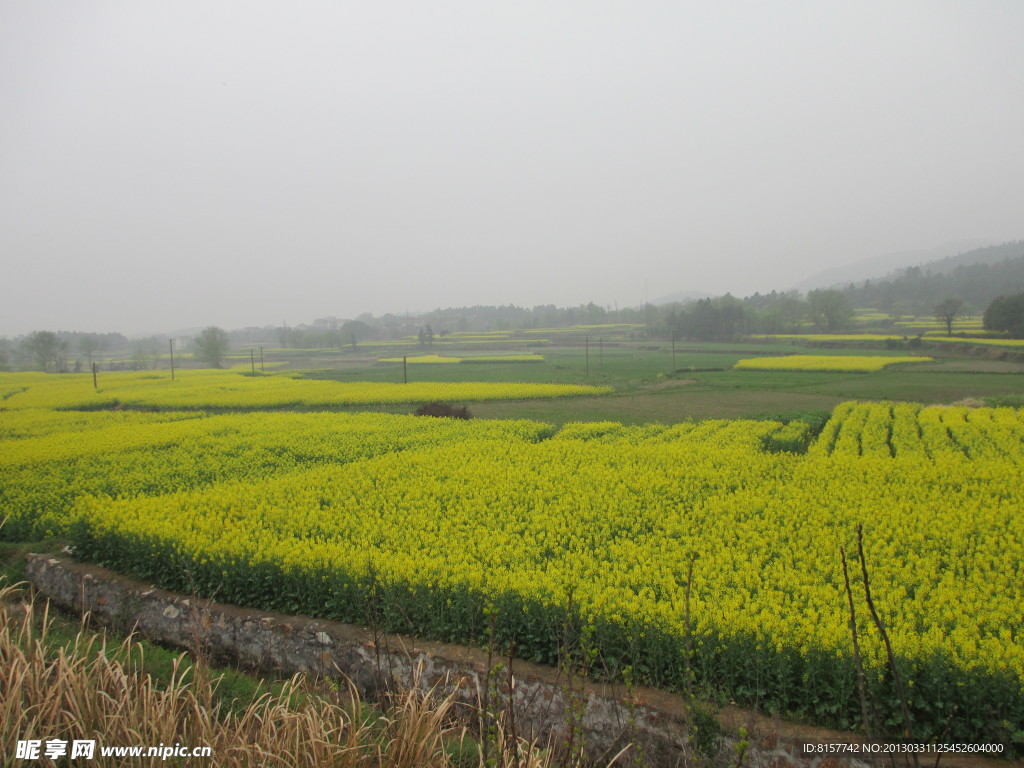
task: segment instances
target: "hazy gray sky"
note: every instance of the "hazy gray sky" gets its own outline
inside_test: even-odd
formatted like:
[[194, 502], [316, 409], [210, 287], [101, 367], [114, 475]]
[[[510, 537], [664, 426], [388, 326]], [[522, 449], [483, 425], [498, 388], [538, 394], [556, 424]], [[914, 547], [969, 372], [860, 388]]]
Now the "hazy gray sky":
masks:
[[157, 331], [209, 324], [236, 327], [472, 304], [640, 304], [646, 279], [651, 298], [678, 290], [744, 293], [788, 287], [826, 266], [973, 237], [999, 242], [1024, 237], [1024, 3], [1017, 0], [826, 0], [755, 2], [538, 1], [322, 2], [249, 0], [196, 2], [0, 0], [0, 335], [39, 329]]

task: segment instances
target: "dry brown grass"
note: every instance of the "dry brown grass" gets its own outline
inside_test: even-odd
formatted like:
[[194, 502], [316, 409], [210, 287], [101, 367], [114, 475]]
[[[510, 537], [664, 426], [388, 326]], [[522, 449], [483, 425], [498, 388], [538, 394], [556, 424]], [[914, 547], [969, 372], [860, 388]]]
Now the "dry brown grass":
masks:
[[[16, 587], [0, 583], [0, 743], [13, 750], [19, 740], [90, 739], [98, 743], [93, 765], [147, 764], [147, 759], [101, 758], [99, 747], [175, 745], [212, 748], [212, 757], [188, 763], [224, 766], [282, 766], [437, 767], [483, 763], [472, 751], [453, 762], [451, 745], [466, 743], [466, 733], [455, 713], [455, 701], [412, 689], [390, 697], [383, 711], [369, 716], [351, 685], [335, 702], [313, 692], [296, 676], [280, 693], [265, 693], [246, 705], [227, 711], [213, 697], [218, 678], [210, 678], [202, 664], [186, 665], [181, 655], [169, 680], [157, 681], [142, 671], [143, 647], [131, 637], [111, 647], [103, 636], [82, 629], [68, 645], [47, 640], [51, 622], [45, 607], [39, 611]], [[542, 768], [552, 763], [550, 754], [520, 740], [511, 745], [499, 729], [490, 767]], [[181, 759], [171, 758], [164, 765], [182, 764]]]

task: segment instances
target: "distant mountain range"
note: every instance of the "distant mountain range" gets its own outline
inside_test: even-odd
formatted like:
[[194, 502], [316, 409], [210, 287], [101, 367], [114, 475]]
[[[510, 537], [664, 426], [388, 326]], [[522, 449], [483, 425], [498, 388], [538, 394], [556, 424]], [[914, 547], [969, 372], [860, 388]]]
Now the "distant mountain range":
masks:
[[1024, 241], [1017, 241], [972, 250], [968, 252], [898, 269], [882, 277], [857, 281], [838, 286], [855, 306], [888, 309], [897, 307], [916, 314], [929, 313], [940, 302], [948, 298], [957, 298], [964, 302], [968, 311], [982, 313], [996, 297], [1024, 293]]
[[[951, 262], [962, 257], [968, 259], [967, 263], [975, 263], [972, 253], [991, 245], [991, 241], [981, 240], [963, 240], [950, 242], [933, 248], [887, 254], [869, 258], [843, 266], [829, 268], [807, 278], [791, 287], [804, 292], [818, 288], [841, 287], [867, 280], [882, 279], [887, 276], [893, 276], [909, 267], [929, 265], [940, 262]], [[956, 263], [948, 268], [954, 268]]]
[[[864, 283], [902, 283], [908, 269], [918, 266], [922, 276], [937, 278], [952, 275], [957, 269], [983, 265], [996, 266], [1008, 260], [1024, 259], [1024, 242], [1015, 242], [993, 245], [987, 240], [974, 239], [953, 241], [932, 248], [894, 253], [868, 258], [847, 265], [827, 268], [790, 287], [803, 293], [820, 288], [837, 288], [845, 291], [852, 285], [860, 289], [858, 293], [864, 294]], [[690, 290], [675, 292], [658, 297], [649, 303], [659, 306], [675, 303], [683, 304], [714, 296], [705, 292]], [[1024, 292], [1024, 285], [1016, 286], [1015, 282], [1018, 269], [1008, 270], [1001, 268], [995, 271], [1014, 284], [1005, 286], [1005, 292]], [[936, 290], [956, 290], [956, 286], [945, 280], [936, 280], [931, 287]], [[968, 290], [974, 301], [981, 301], [992, 290], [978, 291], [976, 286], [971, 286], [972, 290]], [[987, 275], [990, 284], [995, 275]], [[860, 295], [862, 300], [868, 296]]]
[[1024, 257], [1024, 241], [1015, 241], [997, 245], [992, 245], [977, 248], [968, 252], [930, 262], [920, 265], [923, 272], [928, 275], [948, 275], [956, 272], [959, 268], [984, 265], [991, 266], [1001, 264]]

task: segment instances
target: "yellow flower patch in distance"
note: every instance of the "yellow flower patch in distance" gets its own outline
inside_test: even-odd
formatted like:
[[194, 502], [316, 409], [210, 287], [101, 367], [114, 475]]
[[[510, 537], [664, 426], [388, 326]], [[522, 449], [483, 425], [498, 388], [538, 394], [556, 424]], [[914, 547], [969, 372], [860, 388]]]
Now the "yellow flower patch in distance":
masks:
[[325, 407], [364, 404], [409, 403], [437, 401], [473, 402], [490, 400], [550, 398], [607, 394], [612, 388], [583, 385], [503, 382], [415, 382], [411, 383], [345, 382], [304, 379], [294, 372], [252, 376], [243, 372], [191, 370], [179, 374], [174, 381], [165, 373], [101, 373], [98, 389], [94, 389], [91, 375], [41, 375], [23, 377], [19, 374], [0, 374], [0, 387], [10, 386], [19, 390], [3, 401], [6, 408], [43, 407], [73, 409], [115, 407], [187, 409], [220, 408], [260, 409], [288, 407]]
[[542, 355], [483, 355], [468, 357], [442, 356], [434, 354], [430, 355], [423, 355], [402, 357], [380, 358], [378, 362], [400, 363], [404, 361], [410, 363], [487, 363], [498, 362], [502, 363], [523, 362], [543, 362], [544, 358]]
[[[751, 338], [768, 340], [772, 339], [783, 340], [830, 342], [834, 341], [855, 342], [872, 342], [901, 341], [906, 339], [908, 335], [878, 334], [754, 334]], [[987, 333], [972, 326], [961, 329], [954, 328], [954, 332], [970, 336], [970, 338], [946, 336], [943, 323], [942, 329], [923, 330], [923, 337], [928, 342], [971, 344], [994, 346], [1017, 347], [1024, 346], [1024, 340], [1004, 338], [972, 338], [975, 333]]]
[[460, 363], [503, 363], [526, 362], [543, 362], [545, 358], [539, 354], [528, 354], [526, 355], [494, 355], [488, 356], [484, 355], [460, 358]]
[[453, 357], [445, 357], [434, 354], [422, 355], [402, 357], [384, 358], [380, 358], [378, 362], [396, 362], [400, 363], [404, 361], [410, 363], [418, 364], [427, 363], [459, 363], [461, 358]]
[[735, 369], [744, 370], [816, 371], [859, 372], [878, 372], [890, 364], [933, 362], [931, 357], [860, 356], [830, 355], [815, 356], [811, 355], [790, 355], [788, 356], [751, 358], [738, 361], [734, 366]]
[[809, 334], [753, 334], [750, 338], [759, 339], [773, 339], [817, 341], [875, 341], [904, 340], [905, 336], [889, 334]]

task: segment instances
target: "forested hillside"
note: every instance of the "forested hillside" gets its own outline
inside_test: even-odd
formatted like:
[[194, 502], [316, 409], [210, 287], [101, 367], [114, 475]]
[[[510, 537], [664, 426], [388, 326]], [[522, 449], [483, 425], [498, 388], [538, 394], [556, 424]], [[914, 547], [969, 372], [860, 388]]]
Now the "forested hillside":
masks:
[[996, 298], [1002, 295], [1024, 291], [1024, 241], [1013, 242], [979, 249], [917, 267], [912, 267], [893, 275], [849, 285], [842, 290], [853, 305], [859, 307], [871, 307], [908, 314], [929, 314], [937, 303], [950, 296], [961, 298], [973, 312], [981, 313]]

